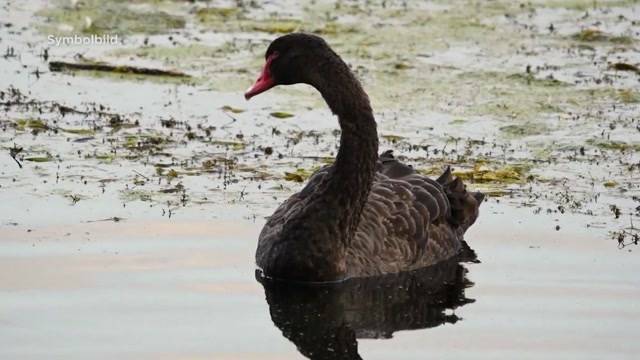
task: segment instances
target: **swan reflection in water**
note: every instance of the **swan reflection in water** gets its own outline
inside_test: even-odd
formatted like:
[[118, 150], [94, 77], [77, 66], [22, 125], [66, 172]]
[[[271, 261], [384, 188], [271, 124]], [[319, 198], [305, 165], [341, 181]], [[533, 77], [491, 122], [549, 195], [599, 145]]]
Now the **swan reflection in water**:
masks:
[[264, 278], [260, 272], [256, 272], [257, 279], [263, 285], [272, 320], [285, 337], [296, 345], [300, 353], [311, 359], [359, 359], [357, 339], [390, 339], [395, 331], [432, 328], [448, 323], [453, 324], [462, 319], [448, 311], [476, 301], [465, 297], [465, 289], [473, 285], [467, 278], [467, 269], [460, 262], [478, 262], [474, 251], [466, 246], [465, 254], [433, 266], [410, 272], [371, 278], [352, 279], [341, 283], [325, 285], [293, 284]]

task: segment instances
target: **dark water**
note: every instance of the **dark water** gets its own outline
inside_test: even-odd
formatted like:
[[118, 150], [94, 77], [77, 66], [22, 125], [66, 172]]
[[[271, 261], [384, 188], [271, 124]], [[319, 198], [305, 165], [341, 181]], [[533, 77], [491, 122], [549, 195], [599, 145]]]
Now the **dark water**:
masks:
[[411, 273], [374, 279], [354, 280], [330, 286], [300, 286], [256, 280], [253, 257], [261, 222], [194, 220], [97, 222], [76, 225], [2, 228], [0, 253], [0, 359], [299, 359], [303, 358], [424, 359], [635, 359], [640, 350], [637, 340], [640, 315], [639, 262], [635, 253], [618, 249], [594, 229], [585, 227], [580, 217], [565, 217], [555, 222], [552, 214], [533, 216], [528, 210], [488, 201], [478, 222], [469, 230], [467, 239], [481, 262], [473, 262], [473, 256]]
[[344, 283], [327, 285], [315, 285], [294, 284], [268, 280], [255, 273], [264, 287], [272, 321], [282, 332], [283, 336], [295, 344], [300, 353], [311, 359], [361, 359], [358, 349], [358, 339], [391, 339], [396, 331], [432, 328], [448, 323], [454, 324], [461, 319], [456, 314], [447, 312], [475, 301], [465, 296], [465, 289], [474, 284], [466, 278], [467, 269], [457, 261], [475, 261], [475, 254], [470, 249], [464, 258], [454, 259], [422, 270], [396, 275], [362, 279], [351, 279]]

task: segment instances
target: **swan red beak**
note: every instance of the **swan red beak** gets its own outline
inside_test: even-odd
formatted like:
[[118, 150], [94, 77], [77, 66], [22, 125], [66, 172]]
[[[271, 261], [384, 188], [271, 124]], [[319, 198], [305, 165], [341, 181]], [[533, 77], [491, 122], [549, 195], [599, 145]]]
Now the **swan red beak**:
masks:
[[272, 53], [267, 59], [262, 71], [260, 75], [254, 84], [246, 91], [244, 95], [246, 100], [248, 100], [254, 96], [266, 91], [275, 86], [276, 84], [273, 78], [272, 78], [270, 69], [272, 61], [277, 57], [278, 53]]

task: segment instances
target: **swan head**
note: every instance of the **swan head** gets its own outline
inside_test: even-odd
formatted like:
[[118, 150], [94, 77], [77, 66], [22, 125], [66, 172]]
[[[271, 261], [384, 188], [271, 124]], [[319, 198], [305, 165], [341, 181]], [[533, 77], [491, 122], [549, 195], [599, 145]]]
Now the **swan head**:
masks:
[[317, 71], [317, 67], [321, 65], [328, 56], [337, 56], [323, 39], [314, 35], [302, 33], [292, 33], [280, 37], [273, 41], [268, 48], [265, 54], [265, 64], [256, 82], [244, 93], [247, 100], [278, 85], [287, 85], [299, 83], [305, 83], [313, 85], [313, 74]]

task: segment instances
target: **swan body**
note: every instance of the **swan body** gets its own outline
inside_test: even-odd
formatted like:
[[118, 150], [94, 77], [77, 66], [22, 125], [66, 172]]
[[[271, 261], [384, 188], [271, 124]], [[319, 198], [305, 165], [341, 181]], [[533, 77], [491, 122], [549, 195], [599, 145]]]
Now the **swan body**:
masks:
[[248, 99], [277, 85], [306, 83], [318, 89], [333, 112], [337, 116], [342, 131], [339, 151], [334, 164], [323, 167], [311, 176], [306, 186], [283, 203], [268, 220], [259, 237], [256, 255], [256, 263], [267, 277], [308, 282], [340, 281], [348, 278], [374, 276], [422, 268], [453, 257], [461, 251], [464, 231], [476, 220], [483, 194], [467, 192], [460, 179], [454, 179], [449, 169], [436, 180], [424, 176], [398, 161], [390, 151], [378, 155], [378, 143], [376, 125], [367, 95], [348, 67], [322, 39], [313, 35], [296, 33], [283, 36], [271, 43], [265, 57], [266, 63], [262, 73], [254, 85], [244, 96]]

